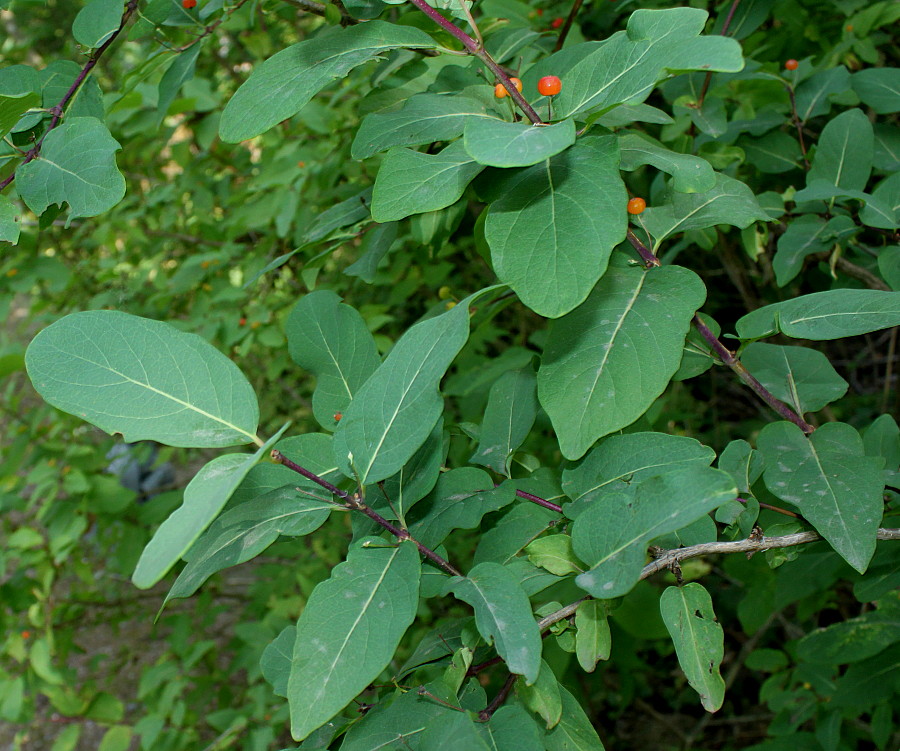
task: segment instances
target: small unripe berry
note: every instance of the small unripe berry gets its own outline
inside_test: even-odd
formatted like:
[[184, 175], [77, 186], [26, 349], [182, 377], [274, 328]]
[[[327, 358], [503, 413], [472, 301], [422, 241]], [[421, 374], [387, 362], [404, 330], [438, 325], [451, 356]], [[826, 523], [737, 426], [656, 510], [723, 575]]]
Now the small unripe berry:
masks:
[[627, 205], [628, 214], [637, 215], [643, 212], [646, 207], [646, 201], [640, 197], [635, 197], [630, 199]]
[[555, 76], [545, 76], [540, 79], [538, 83], [538, 90], [541, 95], [548, 96], [553, 96], [557, 94], [561, 91], [561, 80]]
[[[502, 83], [497, 83], [494, 92], [496, 98], [505, 98], [509, 93]], [[510, 80], [518, 91], [521, 92], [523, 87], [520, 79], [516, 78], [511, 78]]]
[[784, 66], [786, 70], [793, 71], [797, 69], [799, 64], [796, 59], [790, 59], [785, 62]]

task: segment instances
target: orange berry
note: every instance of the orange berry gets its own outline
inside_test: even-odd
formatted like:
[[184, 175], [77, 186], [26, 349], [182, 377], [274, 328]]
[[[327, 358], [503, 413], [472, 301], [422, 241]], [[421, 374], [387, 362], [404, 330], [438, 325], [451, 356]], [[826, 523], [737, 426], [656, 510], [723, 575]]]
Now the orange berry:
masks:
[[646, 207], [646, 201], [640, 197], [635, 197], [630, 199], [627, 205], [628, 214], [637, 215], [643, 212]]
[[31, 634], [29, 630], [25, 630], [21, 632], [21, 637], [26, 640], [30, 638]]
[[342, 419], [343, 415], [341, 412], [336, 412], [333, 417], [336, 422], [338, 422]]
[[785, 62], [784, 66], [786, 70], [793, 71], [797, 69], [799, 64], [796, 59], [790, 59]]
[[197, 0], [182, 0], [182, 4], [183, 8], [190, 10], [197, 6]]
[[[508, 92], [505, 86], [501, 83], [496, 83], [494, 91], [495, 97], [502, 98], [508, 96]], [[522, 92], [522, 82], [517, 78], [511, 78], [510, 80], [518, 91]]]
[[8, 277], [12, 277], [18, 274], [18, 269], [14, 268], [7, 270], [6, 275]]
[[853, 32], [854, 27], [853, 26], [852, 24], [848, 24], [846, 27], [846, 30], [848, 33]]
[[560, 93], [561, 89], [561, 80], [555, 76], [545, 76], [540, 79], [537, 86], [540, 94], [546, 96], [553, 96]]
[[245, 317], [241, 317], [239, 320], [239, 326], [245, 326], [246, 324], [246, 319]]
[[523, 85], [520, 79], [514, 77], [510, 79], [513, 84], [517, 90], [521, 93], [523, 89]]

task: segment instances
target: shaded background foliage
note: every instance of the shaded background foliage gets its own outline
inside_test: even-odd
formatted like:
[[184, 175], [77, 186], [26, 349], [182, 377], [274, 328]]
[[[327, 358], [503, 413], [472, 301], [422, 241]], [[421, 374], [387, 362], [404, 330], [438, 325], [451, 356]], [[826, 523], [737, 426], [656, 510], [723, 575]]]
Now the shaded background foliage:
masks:
[[[261, 652], [300, 612], [313, 589], [343, 557], [351, 527], [338, 515], [314, 536], [280, 541], [252, 564], [212, 578], [194, 600], [174, 602], [152, 623], [164, 590], [136, 593], [128, 580], [152, 531], [181, 502], [183, 485], [212, 453], [163, 448], [156, 459], [176, 466], [176, 480], [143, 503], [107, 471], [113, 439], [47, 406], [33, 393], [23, 370], [24, 347], [36, 331], [74, 309], [112, 308], [172, 323], [205, 338], [240, 363], [260, 397], [262, 431], [272, 435], [286, 419], [312, 426], [313, 379], [290, 359], [284, 331], [296, 299], [316, 288], [334, 290], [359, 310], [382, 355], [415, 321], [496, 280], [478, 223], [482, 205], [472, 193], [451, 207], [401, 221], [384, 264], [366, 254], [384, 243], [364, 206], [383, 155], [357, 162], [350, 150], [363, 116], [404, 100], [434, 78], [423, 58], [401, 50], [338, 81], [292, 117], [253, 140], [229, 145], [216, 137], [223, 107], [258, 62], [340, 20], [340, 10], [295, 2], [212, 2], [187, 14], [176, 3], [151, 19], [148, 4], [99, 64], [72, 106], [100, 114], [121, 148], [115, 159], [128, 187], [124, 198], [101, 216], [72, 218], [59, 208], [23, 216], [17, 245], [2, 245], [0, 286], [3, 455], [0, 464], [2, 522], [0, 712], [11, 748], [277, 748], [289, 745], [287, 709], [261, 675]], [[546, 639], [544, 657], [590, 715], [607, 747], [813, 749], [897, 746], [895, 688], [882, 671], [900, 661], [896, 640], [873, 654], [823, 661], [807, 640], [815, 629], [865, 616], [899, 584], [897, 552], [880, 542], [869, 577], [862, 578], [821, 542], [806, 548], [685, 561], [682, 574], [711, 588], [726, 647], [722, 671], [729, 687], [721, 713], [707, 716], [684, 679], [658, 609], [661, 580], [642, 581], [613, 612], [610, 662], [589, 675], [572, 665], [565, 631]], [[897, 67], [897, 3], [770, 1], [744, 4], [731, 29], [747, 59], [768, 67], [773, 80], [715, 79], [702, 113], [685, 106], [703, 87], [704, 74], [684, 74], [662, 85], [647, 102], [675, 116], [674, 123], [645, 124], [643, 130], [679, 152], [698, 153], [723, 172], [750, 185], [774, 221], [741, 230], [723, 227], [690, 230], [663, 246], [661, 259], [691, 267], [708, 283], [707, 311], [727, 333], [744, 314], [763, 305], [834, 288], [900, 289], [896, 230], [859, 225], [836, 227], [796, 261], [791, 279], [783, 269], [788, 230], [799, 220], [783, 208], [806, 179], [784, 84], [774, 77], [787, 57], [800, 60], [799, 76], [832, 75], [802, 128], [809, 148], [833, 116], [860, 104], [860, 95], [842, 72]], [[546, 321], [521, 305], [509, 304], [474, 331], [444, 383], [450, 444], [447, 466], [463, 467], [471, 456], [491, 384], [499, 373], [527, 364], [546, 345]], [[642, 429], [691, 436], [721, 452], [735, 436], [751, 440], [772, 417], [725, 368], [713, 368], [704, 377], [674, 382], [638, 423]], [[808, 419], [866, 427], [881, 413], [898, 413], [896, 328], [816, 344], [849, 385], [847, 395]], [[81, 3], [2, 2], [3, 65], [25, 64], [71, 77], [87, 58], [70, 31]], [[483, 3], [486, 18], [523, 13], [549, 53], [567, 3]], [[569, 41], [602, 38], [623, 27], [636, 3], [593, 2], [583, 7]], [[538, 412], [537, 423], [515, 456], [515, 473], [561, 464], [547, 415]], [[880, 112], [875, 121], [875, 184], [897, 171], [897, 114]], [[457, 602], [428, 600], [393, 666], [441, 619], [468, 612]], [[0, 179], [8, 177], [43, 126], [37, 122], [0, 143]], [[630, 192], [661, 204], [666, 189], [660, 173], [645, 166], [625, 175]], [[451, 541], [449, 558], [470, 562], [478, 533]], [[710, 10], [710, 32], [720, 29], [732, 3], [691, 3]], [[760, 521], [769, 537], [795, 527], [765, 510]], [[505, 679], [500, 670], [478, 675], [491, 696]], [[54, 105], [66, 87], [47, 82], [43, 106]], [[385, 12], [433, 32], [400, 5]], [[780, 503], [759, 483], [753, 491], [762, 502]]]

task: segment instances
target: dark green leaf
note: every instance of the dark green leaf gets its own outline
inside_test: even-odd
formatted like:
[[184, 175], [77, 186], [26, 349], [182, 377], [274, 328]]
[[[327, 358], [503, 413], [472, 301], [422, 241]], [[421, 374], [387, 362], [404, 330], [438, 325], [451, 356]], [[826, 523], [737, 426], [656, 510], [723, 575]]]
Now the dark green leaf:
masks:
[[119, 27], [122, 21], [123, 5], [122, 0], [91, 0], [77, 13], [72, 28], [72, 35], [78, 43], [87, 48], [96, 48], [101, 46]]
[[879, 114], [890, 114], [900, 110], [900, 68], [881, 67], [862, 70], [854, 74], [851, 79], [852, 87], [864, 104], [870, 107]]
[[468, 603], [474, 608], [477, 627], [483, 638], [493, 644], [511, 672], [525, 676], [526, 682], [531, 685], [536, 681], [541, 664], [541, 637], [527, 597], [512, 573], [497, 563], [483, 562], [473, 567], [467, 577], [454, 579], [450, 589], [456, 597]]
[[526, 167], [539, 163], [563, 151], [575, 142], [575, 123], [570, 119], [552, 125], [536, 126], [526, 122], [511, 123], [496, 119], [472, 119], [466, 125], [464, 135], [465, 151], [479, 164], [501, 168]]
[[756, 342], [751, 344], [742, 351], [741, 360], [750, 372], [778, 399], [788, 404], [799, 414], [817, 411], [845, 394], [849, 385], [834, 369], [827, 357], [817, 350], [803, 347], [774, 345]]
[[850, 109], [829, 121], [820, 135], [811, 167], [807, 175], [807, 185], [820, 180], [839, 187], [854, 190], [863, 190], [870, 174], [872, 166], [874, 137], [871, 123], [860, 109]]
[[644, 413], [663, 391], [678, 368], [682, 355], [684, 339], [694, 313], [704, 302], [706, 291], [701, 279], [693, 272], [678, 266], [664, 266], [648, 272], [638, 267], [610, 267], [587, 301], [571, 313], [550, 325], [547, 344], [538, 375], [538, 398], [551, 419], [564, 456], [570, 459], [580, 458], [596, 440], [630, 424]]
[[844, 664], [861, 661], [877, 654], [897, 641], [900, 634], [900, 615], [895, 608], [891, 609], [886, 608], [822, 628], [816, 629], [801, 639], [797, 645], [797, 654], [800, 659], [809, 662], [831, 664]]
[[248, 381], [234, 363], [197, 335], [184, 333], [163, 322], [143, 318], [116, 311], [99, 310], [70, 314], [39, 333], [27, 348], [26, 365], [34, 387], [51, 405], [82, 418], [111, 434], [120, 433], [128, 443], [147, 439], [178, 447], [221, 447], [254, 442], [259, 415], [256, 397]]
[[611, 648], [611, 633], [608, 621], [608, 612], [606, 604], [599, 600], [587, 599], [578, 606], [575, 615], [576, 639], [576, 655], [580, 666], [587, 672], [593, 672], [596, 667], [598, 661], [609, 659]]
[[495, 271], [503, 282], [512, 287], [526, 305], [545, 317], [559, 317], [581, 303], [604, 272], [613, 248], [624, 239], [627, 226], [626, 212], [627, 194], [619, 173], [617, 140], [612, 136], [588, 136], [579, 140], [577, 144], [544, 163], [512, 172], [491, 184], [492, 195], [497, 196], [486, 212], [485, 233]]
[[371, 209], [373, 218], [380, 223], [399, 220], [408, 216], [442, 209], [455, 203], [462, 195], [469, 184], [484, 168], [467, 154], [461, 142], [456, 141], [437, 154], [427, 154], [403, 148], [391, 149], [382, 162], [375, 184]]
[[[287, 694], [291, 711], [291, 732], [295, 740], [301, 740], [336, 714], [380, 674], [393, 657], [399, 641], [415, 617], [421, 568], [417, 549], [411, 542], [404, 542], [395, 547], [370, 547], [364, 542], [351, 547], [347, 560], [333, 569], [330, 578], [316, 586], [299, 619]], [[368, 543], [379, 544], [380, 540], [369, 540]]]
[[716, 712], [724, 702], [725, 684], [719, 671], [724, 654], [724, 638], [722, 628], [716, 620], [709, 594], [705, 588], [695, 581], [682, 587], [667, 587], [660, 600], [660, 611], [674, 644], [679, 662], [690, 684], [699, 694], [704, 708], [709, 712]]
[[219, 131], [223, 142], [234, 143], [259, 135], [278, 123], [297, 114], [318, 92], [356, 67], [377, 57], [385, 51], [398, 48], [422, 49], [435, 47], [435, 43], [426, 33], [413, 27], [395, 25], [380, 20], [345, 27], [334, 27], [325, 32], [281, 50], [258, 66], [250, 77], [237, 91], [223, 111]]
[[498, 474], [509, 476], [512, 455], [529, 434], [537, 414], [536, 378], [532, 367], [520, 370], [508, 371], [495, 382], [491, 389], [480, 434], [478, 449], [469, 461], [490, 468]]
[[93, 117], [72, 117], [46, 135], [38, 158], [19, 167], [16, 173], [16, 187], [28, 207], [37, 214], [41, 214], [52, 204], [70, 204], [69, 218], [96, 216], [115, 206], [125, 196], [125, 180], [116, 167], [115, 152], [122, 147], [110, 134], [105, 125]]
[[801, 296], [760, 308], [742, 317], [735, 326], [740, 339], [755, 339], [773, 335], [780, 332], [790, 337], [814, 340], [828, 340], [868, 333], [900, 324], [900, 292], [888, 292], [876, 290], [838, 289]]
[[[493, 714], [488, 722], [479, 726], [483, 737], [487, 741], [491, 751], [544, 751], [543, 734], [532, 716], [519, 705], [509, 703], [500, 708]], [[546, 663], [542, 663], [549, 673], [554, 684], [556, 680]]]
[[592, 568], [576, 578], [576, 583], [596, 598], [609, 599], [626, 594], [638, 582], [648, 543], [653, 539], [686, 526], [737, 495], [733, 480], [726, 473], [710, 468], [694, 466], [650, 478], [630, 486], [627, 492], [621, 491], [607, 494], [579, 515], [572, 526], [572, 536], [576, 554]]
[[655, 432], [641, 432], [608, 437], [578, 462], [568, 465], [562, 472], [562, 488], [574, 503], [566, 505], [564, 511], [569, 518], [574, 519], [588, 506], [606, 494], [625, 489], [628, 484], [638, 482], [653, 476], [689, 466], [708, 467], [715, 457], [715, 452], [695, 439], [684, 436], [676, 436]]
[[474, 560], [475, 564], [488, 561], [506, 564], [522, 551], [534, 540], [557, 523], [559, 518], [558, 514], [535, 504], [520, 502], [501, 519], [496, 525], [483, 534], [476, 550]]
[[319, 290], [306, 295], [292, 309], [285, 328], [290, 356], [297, 364], [313, 373], [318, 378], [312, 400], [313, 412], [317, 420], [323, 427], [332, 430], [338, 425], [337, 415], [346, 410], [355, 395], [381, 363], [374, 341], [359, 313], [353, 308], [341, 302], [340, 297], [330, 290]]
[[854, 428], [844, 423], [830, 422], [823, 425], [807, 438], [798, 427], [791, 423], [783, 421], [767, 425], [759, 435], [758, 446], [766, 460], [765, 483], [769, 490], [780, 498], [797, 506], [802, 514], [847, 562], [860, 572], [864, 572], [875, 548], [875, 534], [883, 512], [882, 490], [884, 485], [880, 472], [883, 460], [864, 456], [863, 441]]
[[545, 736], [544, 741], [547, 751], [604, 751], [604, 747], [591, 722], [578, 701], [567, 689], [560, 684], [559, 688], [562, 700], [562, 713], [560, 722]]
[[634, 171], [644, 164], [649, 164], [672, 176], [674, 190], [686, 193], [704, 193], [713, 189], [716, 183], [716, 176], [710, 164], [702, 158], [669, 150], [646, 136], [635, 133], [627, 133], [619, 137], [619, 145], [621, 162], [620, 169], [627, 171]]
[[385, 361], [355, 394], [335, 432], [335, 454], [338, 464], [347, 476], [356, 476], [361, 484], [366, 485], [385, 479], [397, 473], [429, 436], [443, 409], [443, 401], [438, 390], [439, 381], [468, 338], [469, 330], [469, 305], [491, 288], [468, 297], [446, 313], [419, 323], [408, 330], [395, 345]]

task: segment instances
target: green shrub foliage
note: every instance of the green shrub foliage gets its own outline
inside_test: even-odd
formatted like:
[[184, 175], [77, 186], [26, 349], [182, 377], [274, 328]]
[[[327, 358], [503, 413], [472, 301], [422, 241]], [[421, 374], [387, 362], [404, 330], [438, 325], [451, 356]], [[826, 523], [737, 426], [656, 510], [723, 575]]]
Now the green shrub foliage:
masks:
[[[640, 748], [896, 749], [900, 659], [900, 431], [897, 427], [900, 307], [900, 80], [895, 39], [898, 5], [888, 0], [730, 0], [709, 4], [492, 0], [89, 0], [79, 3], [2, 0], [0, 18], [8, 32], [0, 75], [0, 307], [7, 322], [0, 344], [5, 399], [2, 491], [0, 715], [23, 746], [42, 719], [52, 749], [505, 749], [561, 751]], [[124, 644], [129, 624], [160, 622], [158, 651], [127, 690], [95, 674], [104, 659], [79, 631], [102, 605]], [[162, 461], [170, 485], [123, 485], [106, 469], [114, 439], [134, 444], [123, 457], [146, 477]], [[244, 571], [239, 604], [222, 631], [228, 577]], [[538, 93], [542, 77], [558, 76], [559, 94]], [[651, 717], [671, 716], [655, 738]]]

